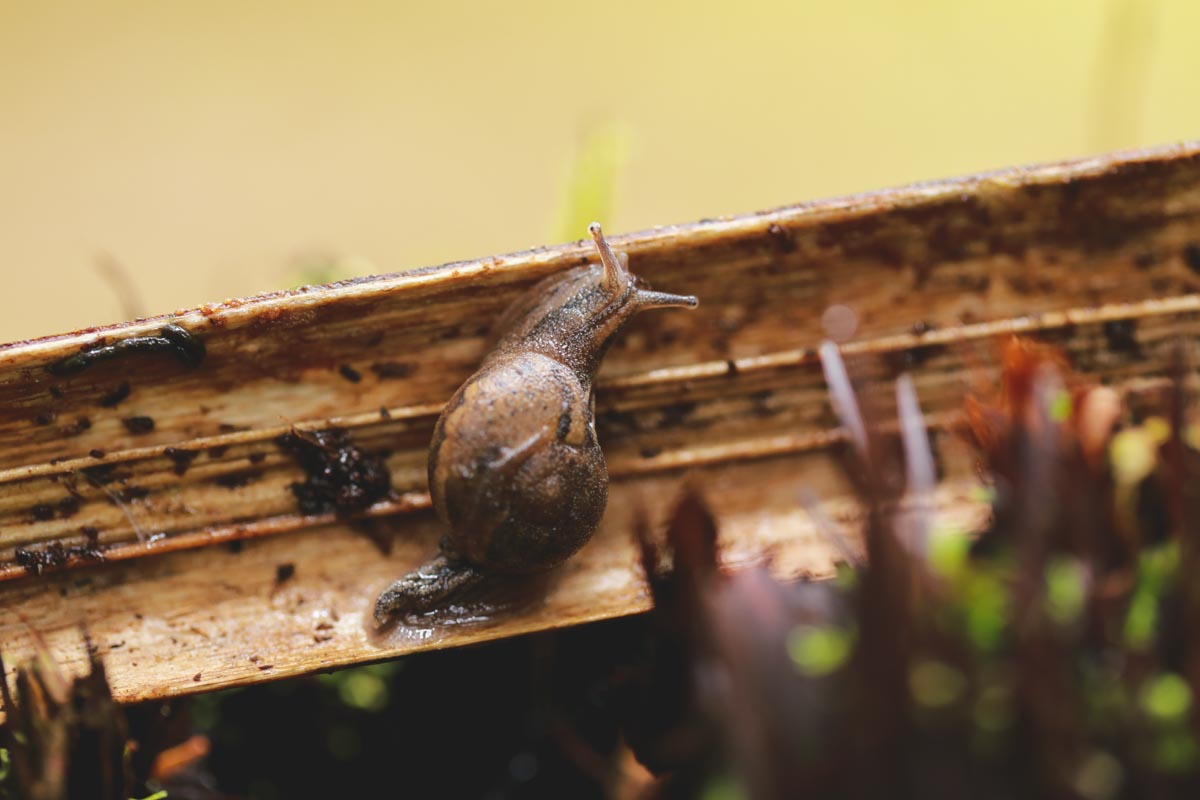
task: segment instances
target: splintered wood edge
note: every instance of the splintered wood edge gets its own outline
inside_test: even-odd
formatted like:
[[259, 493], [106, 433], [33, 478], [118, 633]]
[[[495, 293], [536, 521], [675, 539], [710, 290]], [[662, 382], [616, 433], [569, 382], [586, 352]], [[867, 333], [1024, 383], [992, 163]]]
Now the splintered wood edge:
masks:
[[[820, 312], [838, 301], [862, 307], [859, 339], [842, 347], [847, 360], [910, 368], [934, 431], [953, 427], [961, 392], [990, 367], [987, 352], [964, 347], [1018, 333], [1050, 339], [1081, 361], [1084, 375], [1136, 394], [1158, 390], [1172, 339], [1200, 339], [1200, 246], [1200, 143], [980, 175], [612, 238], [646, 272], [688, 291], [696, 280], [709, 289], [683, 337], [660, 335], [672, 322], [639, 321], [608, 356], [599, 384], [598, 411], [634, 415], [634, 434], [605, 436], [615, 480], [602, 532], [552, 579], [539, 603], [471, 623], [375, 631], [368, 613], [380, 589], [433, 553], [439, 533], [420, 486], [404, 487], [392, 554], [385, 558], [365, 536], [327, 518], [257, 518], [261, 531], [289, 533], [245, 541], [238, 552], [211, 546], [8, 581], [1, 586], [0, 645], [12, 666], [42, 647], [70, 673], [85, 669], [84, 630], [103, 658], [118, 700], [137, 701], [239, 685], [633, 613], [648, 606], [630, 534], [633, 508], [645, 508], [659, 527], [687, 471], [704, 489], [720, 525], [723, 558], [732, 569], [767, 563], [780, 578], [827, 575], [833, 553], [800, 506], [796, 491], [808, 485], [852, 536], [856, 515], [831, 450], [840, 439], [822, 394], [813, 347], [820, 340]], [[177, 314], [0, 347], [0, 454], [0, 482], [12, 487], [86, 464], [88, 448], [104, 446], [115, 461], [151, 457], [166, 447], [196, 445], [215, 451], [276, 433], [282, 416], [302, 428], [328, 427], [339, 407], [338, 423], [360, 431], [377, 424], [380, 396], [396, 418], [427, 418], [474, 367], [488, 329], [461, 325], [489, 315], [540, 277], [591, 257], [591, 244], [579, 243], [211, 305]], [[207, 417], [165, 414], [151, 441], [129, 438], [111, 417], [62, 439], [67, 458], [57, 464], [31, 457], [56, 444], [28, 418], [55, 397], [65, 416], [93, 407], [108, 387], [104, 367], [60, 389], [43, 368], [93, 343], [153, 332], [169, 320], [201, 334], [215, 357], [204, 381], [165, 362], [142, 364], [154, 379], [134, 397], [158, 410], [207, 402], [243, 414], [237, 432], [221, 432]], [[968, 531], [980, 527], [987, 510], [972, 498], [972, 458], [953, 437], [938, 436], [934, 442], [946, 475], [937, 495], [943, 519]], [[430, 370], [410, 379], [350, 386], [336, 377], [337, 365], [353, 359], [393, 357], [432, 332]], [[716, 429], [670, 428], [642, 437], [644, 423], [668, 415], [682, 401], [719, 422]], [[382, 355], [364, 356], [345, 332], [398, 329]], [[269, 368], [290, 368], [295, 337], [307, 337], [306, 363], [275, 384]], [[266, 348], [254, 365], [269, 381], [246, 380], [245, 363]], [[871, 391], [888, 389], [890, 368], [859, 371], [884, 380]], [[930, 302], [898, 303], [906, 284]], [[775, 406], [758, 402], [777, 389]], [[419, 459], [419, 442], [404, 457]]]

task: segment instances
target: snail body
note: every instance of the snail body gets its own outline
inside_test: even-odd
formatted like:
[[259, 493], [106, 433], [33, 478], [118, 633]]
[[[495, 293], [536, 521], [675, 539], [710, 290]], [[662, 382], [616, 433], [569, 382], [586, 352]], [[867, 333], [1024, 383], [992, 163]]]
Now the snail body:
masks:
[[449, 529], [436, 559], [392, 584], [378, 599], [374, 616], [382, 623], [394, 614], [430, 611], [455, 593], [492, 575], [521, 575], [544, 572], [564, 562], [590, 539], [598, 527], [607, 502], [608, 471], [595, 432], [592, 387], [594, 373], [614, 336], [635, 313], [646, 308], [698, 305], [695, 297], [661, 293], [642, 288], [604, 238], [599, 224], [588, 228], [602, 260], [543, 280], [508, 310], [500, 322], [494, 345], [476, 373], [455, 392], [436, 424], [430, 448], [428, 475], [433, 508]]

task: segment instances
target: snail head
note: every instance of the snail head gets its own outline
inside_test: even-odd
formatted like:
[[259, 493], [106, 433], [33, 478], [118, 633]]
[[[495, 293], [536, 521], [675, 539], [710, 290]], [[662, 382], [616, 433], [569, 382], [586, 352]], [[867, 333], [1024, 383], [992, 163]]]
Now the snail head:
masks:
[[601, 287], [614, 301], [631, 304], [635, 311], [645, 308], [666, 307], [681, 307], [694, 308], [699, 304], [696, 297], [654, 291], [638, 287], [636, 279], [629, 271], [627, 254], [614, 252], [605, 237], [599, 223], [594, 222], [587, 228], [600, 256], [603, 272]]

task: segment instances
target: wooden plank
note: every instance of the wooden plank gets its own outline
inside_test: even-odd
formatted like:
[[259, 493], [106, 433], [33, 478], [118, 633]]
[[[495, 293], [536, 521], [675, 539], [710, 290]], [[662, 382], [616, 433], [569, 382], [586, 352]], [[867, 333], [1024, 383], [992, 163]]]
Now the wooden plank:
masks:
[[[223, 303], [153, 319], [0, 347], [0, 579], [0, 646], [15, 659], [30, 653], [35, 629], [65, 665], [82, 666], [78, 629], [85, 626], [104, 651], [118, 697], [129, 700], [203, 690], [637, 611], [645, 605], [628, 534], [637, 500], [660, 514], [689, 468], [713, 496], [731, 561], [750, 564], [771, 556], [780, 575], [819, 574], [829, 563], [795, 497], [801, 482], [832, 498], [844, 495], [829, 449], [839, 440], [815, 355], [825, 309], [841, 304], [853, 309], [858, 331], [844, 349], [856, 373], [867, 380], [911, 370], [925, 410], [949, 425], [970, 382], [988, 376], [995, 345], [1016, 331], [1060, 343], [1083, 373], [1123, 387], [1151, 386], [1166, 371], [1172, 341], [1200, 333], [1200, 147], [1191, 145], [1004, 172], [615, 237], [635, 271], [663, 290], [696, 293], [703, 303], [697, 312], [647, 314], [636, 320], [608, 355], [598, 384], [598, 425], [615, 483], [603, 532], [552, 584], [543, 604], [471, 626], [375, 635], [366, 613], [381, 586], [430, 555], [438, 533], [424, 489], [424, 450], [441, 403], [477, 365], [492, 319], [539, 278], [592, 257], [582, 243]], [[394, 529], [395, 550], [389, 558], [343, 520], [300, 514], [289, 486], [302, 472], [276, 442], [290, 427], [316, 429], [341, 426], [366, 450], [385, 452], [395, 492], [366, 512]], [[170, 321], [204, 340], [208, 356], [194, 369], [163, 352], [122, 356], [65, 376], [52, 369], [85, 348], [157, 332]], [[93, 527], [107, 564], [80, 557], [40, 579], [18, 564], [18, 552], [85, 542], [84, 527]], [[969, 460], [950, 436], [936, 437], [946, 476], [941, 498], [948, 513], [970, 517]], [[276, 567], [291, 564], [296, 575], [276, 586]], [[220, 543], [252, 537], [237, 555]], [[867, 391], [887, 403], [888, 380]], [[153, 419], [153, 430], [125, 423], [134, 416]]]
[[[638, 612], [649, 607], [627, 526], [636, 497], [654, 502], [653, 511], [662, 512], [677, 488], [678, 477], [618, 484], [604, 530], [552, 580], [544, 597], [528, 607], [467, 625], [394, 628], [377, 633], [368, 613], [381, 589], [402, 572], [420, 563], [432, 553], [440, 531], [430, 514], [408, 518], [388, 559], [363, 535], [338, 524], [248, 541], [239, 553], [217, 546], [48, 575], [39, 581], [12, 581], [4, 588], [4, 607], [21, 613], [5, 615], [0, 630], [7, 654], [27, 655], [33, 645], [31, 630], [36, 629], [58, 661], [69, 671], [83, 670], [86, 660], [80, 631], [85, 628], [104, 659], [115, 696], [121, 701], [136, 701], [270, 680], [428, 649], [455, 646]], [[774, 571], [782, 577], [828, 574], [833, 554], [800, 507], [791, 481], [799, 477], [795, 457], [721, 467], [703, 476], [720, 515], [725, 562], [734, 568], [770, 559]], [[984, 511], [971, 501], [969, 484], [944, 486], [941, 497], [946, 517], [956, 517], [963, 526], [977, 524]], [[799, 468], [800, 478], [809, 473], [820, 490], [829, 490], [830, 466], [823, 456]], [[851, 529], [854, 506], [834, 500], [825, 510]], [[277, 580], [281, 566], [295, 574], [282, 583]]]

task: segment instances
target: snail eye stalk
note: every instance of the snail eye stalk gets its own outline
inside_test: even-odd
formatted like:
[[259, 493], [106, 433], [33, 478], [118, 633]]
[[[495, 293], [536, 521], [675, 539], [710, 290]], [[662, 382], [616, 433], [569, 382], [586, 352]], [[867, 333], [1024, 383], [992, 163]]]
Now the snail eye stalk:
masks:
[[627, 269], [611, 248], [604, 236], [600, 224], [593, 222], [588, 229], [600, 256], [604, 271], [602, 286], [607, 293], [614, 296], [620, 292], [628, 278]]

